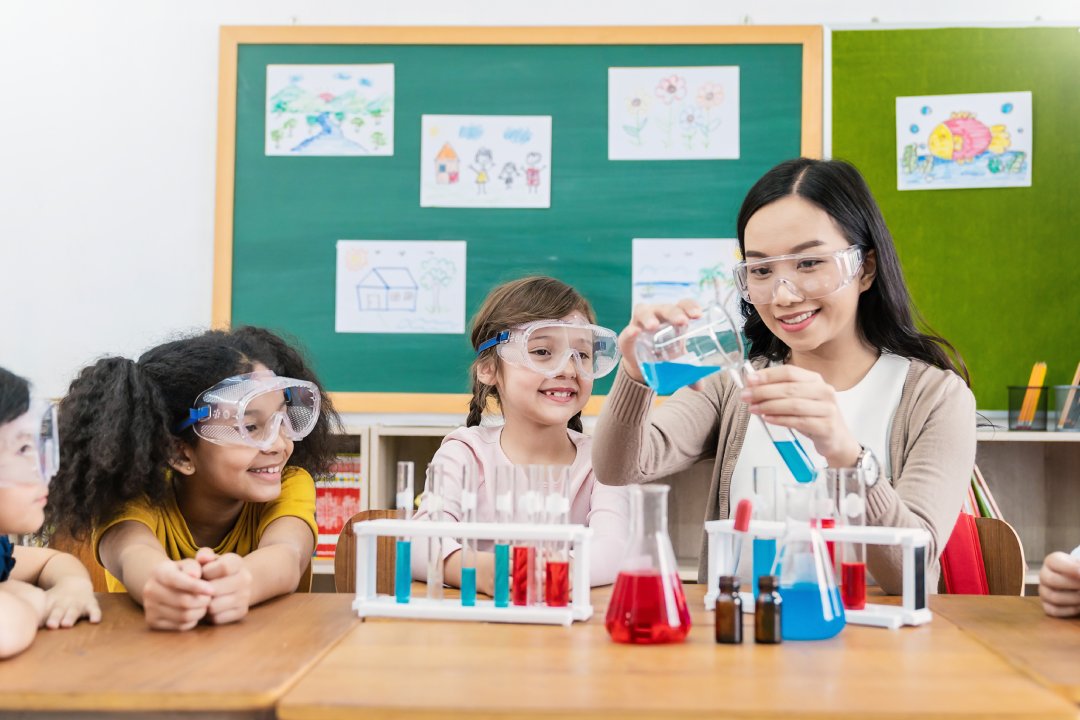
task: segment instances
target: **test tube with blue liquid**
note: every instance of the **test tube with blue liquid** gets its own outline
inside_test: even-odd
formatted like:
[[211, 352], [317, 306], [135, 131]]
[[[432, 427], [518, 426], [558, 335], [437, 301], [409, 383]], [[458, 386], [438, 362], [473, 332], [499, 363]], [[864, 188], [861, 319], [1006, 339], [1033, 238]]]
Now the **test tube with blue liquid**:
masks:
[[[514, 496], [516, 467], [509, 465], [503, 465], [495, 467], [495, 519], [498, 524], [510, 524], [514, 522]], [[510, 603], [510, 543], [504, 539], [496, 539], [494, 546], [494, 603], [496, 607], [508, 607]]]
[[[471, 607], [476, 605], [477, 579], [477, 540], [473, 538], [462, 538], [461, 563], [461, 606]], [[471, 462], [464, 465], [462, 471], [461, 514], [463, 523], [476, 523], [478, 495], [478, 477], [475, 466]]]
[[[745, 349], [740, 328], [720, 304], [711, 304], [703, 309], [701, 317], [684, 326], [664, 324], [651, 334], [643, 333], [635, 344], [635, 355], [647, 384], [661, 395], [669, 394], [719, 371], [727, 370], [738, 387], [744, 387], [744, 378], [756, 372], [745, 360]], [[798, 439], [790, 429], [767, 423], [758, 416], [779, 454], [797, 482], [804, 483], [812, 482], [816, 474], [815, 467]]]
[[[763, 521], [774, 521], [779, 519], [777, 513], [777, 488], [776, 469], [771, 466], [753, 467], [753, 481], [754, 489], [753, 506], [755, 519]], [[774, 574], [773, 569], [776, 557], [777, 543], [776, 539], [755, 537], [753, 541], [752, 554], [752, 585], [754, 597], [759, 593], [759, 577]]]
[[[428, 541], [427, 598], [434, 600], [442, 600], [444, 596], [443, 586], [444, 580], [443, 539], [438, 536], [431, 536]], [[427, 509], [430, 520], [434, 522], [444, 521], [443, 499], [442, 495], [445, 469], [442, 465], [429, 465], [427, 471], [424, 502]]]
[[[404, 604], [409, 603], [411, 594], [411, 537], [405, 536], [397, 538], [395, 557], [395, 590], [396, 602]], [[396, 503], [397, 509], [403, 511], [403, 519], [407, 520], [412, 517], [414, 498], [414, 463], [406, 461], [397, 462], [397, 482]]]

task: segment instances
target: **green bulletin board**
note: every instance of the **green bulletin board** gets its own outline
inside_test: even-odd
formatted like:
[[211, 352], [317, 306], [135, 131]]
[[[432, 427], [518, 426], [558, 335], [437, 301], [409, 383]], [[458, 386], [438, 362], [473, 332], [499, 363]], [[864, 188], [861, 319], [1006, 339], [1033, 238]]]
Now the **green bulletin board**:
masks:
[[[593, 304], [601, 324], [620, 329], [630, 315], [632, 238], [639, 237], [734, 237], [736, 212], [747, 189], [766, 169], [792, 156], [820, 154], [821, 28], [224, 28], [222, 32], [214, 315], [215, 324], [259, 324], [293, 335], [307, 348], [340, 409], [354, 411], [465, 411], [472, 354], [467, 335], [335, 334], [335, 248], [338, 240], [467, 240], [466, 311], [471, 316], [493, 285], [531, 273], [552, 274], [580, 290]], [[607, 69], [612, 66], [695, 66], [736, 65], [740, 68], [741, 158], [721, 161], [613, 162], [607, 159]], [[421, 208], [419, 204], [420, 118], [422, 114], [551, 115], [553, 122], [551, 208], [543, 210]], [[266, 65], [393, 63], [395, 68], [395, 154], [391, 157], [269, 157], [264, 154]], [[611, 378], [597, 385], [596, 395], [605, 393]]]
[[[1080, 356], [1080, 168], [1080, 96], [1077, 73], [1080, 68], [1080, 33], [1076, 27], [1044, 28], [956, 29], [834, 32], [832, 36], [832, 155], [854, 162], [868, 179], [895, 239], [914, 301], [931, 326], [959, 349], [970, 370], [978, 405], [981, 409], [1005, 409], [1008, 385], [1025, 385], [1034, 361], [1048, 362], [1047, 385], [1069, 383]], [[1032, 187], [1008, 188], [901, 192], [897, 191], [895, 97], [1030, 90], [1033, 95], [1033, 142]]]

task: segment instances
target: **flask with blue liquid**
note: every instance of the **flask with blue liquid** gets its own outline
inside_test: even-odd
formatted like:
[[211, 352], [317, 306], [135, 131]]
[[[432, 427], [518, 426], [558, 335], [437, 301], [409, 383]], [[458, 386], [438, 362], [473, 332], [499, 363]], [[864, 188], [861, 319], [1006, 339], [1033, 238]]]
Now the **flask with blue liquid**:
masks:
[[821, 640], [835, 637], [846, 625], [844, 606], [835, 579], [831, 557], [815, 521], [827, 515], [829, 500], [822, 483], [786, 487], [786, 506], [787, 528], [782, 539], [776, 562], [780, 579], [779, 593], [783, 602], [784, 612], [782, 634], [784, 640]]
[[[667, 395], [719, 371], [727, 370], [739, 387], [744, 387], [744, 377], [756, 372], [745, 360], [745, 349], [740, 326], [736, 324], [729, 313], [720, 304], [711, 304], [703, 309], [701, 317], [684, 326], [664, 324], [651, 334], [643, 333], [636, 342], [635, 355], [646, 383], [660, 395]], [[789, 428], [767, 423], [758, 416], [775, 447], [797, 482], [802, 483], [812, 482], [816, 473], [815, 467], [799, 440]]]

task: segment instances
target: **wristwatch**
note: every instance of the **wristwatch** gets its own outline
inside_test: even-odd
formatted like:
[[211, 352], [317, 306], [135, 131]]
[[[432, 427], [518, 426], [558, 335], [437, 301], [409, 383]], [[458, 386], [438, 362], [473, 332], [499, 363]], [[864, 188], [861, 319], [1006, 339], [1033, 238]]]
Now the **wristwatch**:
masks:
[[871, 489], [875, 485], [879, 478], [881, 469], [879, 461], [871, 450], [867, 446], [862, 446], [862, 449], [856, 460], [855, 467], [863, 473], [867, 490]]

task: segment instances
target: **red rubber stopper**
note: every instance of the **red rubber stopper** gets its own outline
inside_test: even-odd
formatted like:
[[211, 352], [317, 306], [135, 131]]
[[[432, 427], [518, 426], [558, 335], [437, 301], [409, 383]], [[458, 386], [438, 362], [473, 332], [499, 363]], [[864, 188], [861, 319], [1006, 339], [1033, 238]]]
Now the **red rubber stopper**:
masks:
[[752, 501], [749, 499], [741, 499], [738, 504], [735, 515], [734, 528], [736, 532], [747, 532], [752, 514]]

